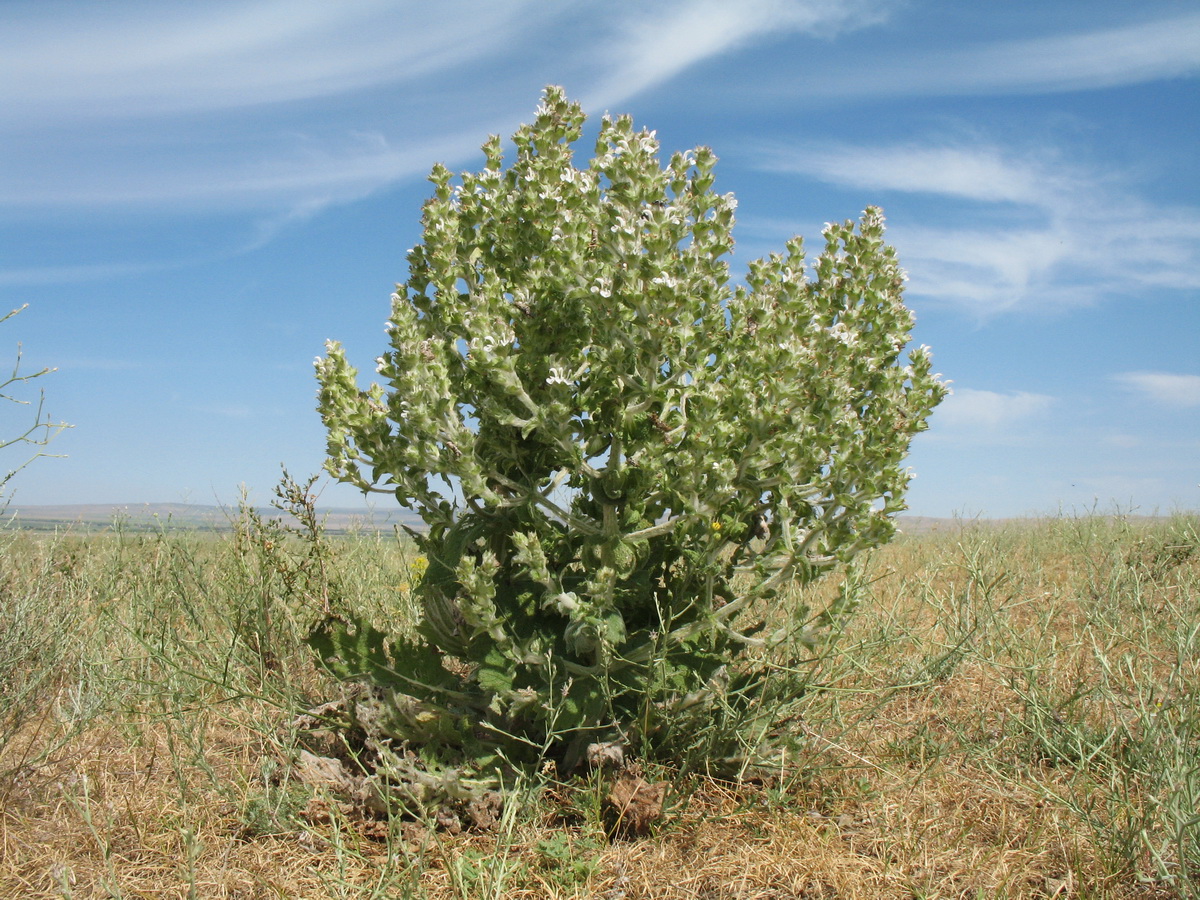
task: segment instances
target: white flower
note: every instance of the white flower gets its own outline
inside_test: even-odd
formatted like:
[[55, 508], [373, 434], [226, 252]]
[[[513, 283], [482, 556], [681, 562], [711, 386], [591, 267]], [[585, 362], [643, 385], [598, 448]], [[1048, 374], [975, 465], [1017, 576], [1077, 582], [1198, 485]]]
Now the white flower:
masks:
[[484, 356], [490, 355], [499, 343], [494, 335], [488, 334], [481, 337], [473, 339], [468, 346], [468, 354]]
[[550, 372], [550, 376], [546, 378], [547, 385], [562, 384], [566, 385], [570, 383], [570, 379], [566, 375], [564, 367], [551, 367]]
[[842, 322], [837, 322], [828, 329], [828, 333], [835, 338], [848, 347], [854, 347], [858, 342], [858, 337]]
[[553, 602], [558, 611], [564, 615], [568, 615], [579, 608], [579, 597], [573, 592], [564, 592], [556, 596]]

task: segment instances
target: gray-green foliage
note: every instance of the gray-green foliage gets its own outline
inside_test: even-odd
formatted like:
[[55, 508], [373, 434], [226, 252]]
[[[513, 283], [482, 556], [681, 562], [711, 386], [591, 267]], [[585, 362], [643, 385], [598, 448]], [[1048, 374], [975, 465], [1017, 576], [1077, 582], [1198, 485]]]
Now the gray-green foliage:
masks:
[[824, 251], [810, 264], [797, 237], [780, 253], [750, 263], [745, 285], [732, 288], [725, 256], [733, 249], [734, 197], [713, 191], [715, 156], [707, 147], [676, 154], [662, 167], [657, 140], [626, 117], [602, 120], [593, 161], [576, 168], [571, 145], [581, 138], [585, 115], [558, 88], [549, 88], [534, 122], [517, 130], [515, 159], [506, 169], [498, 136], [484, 144], [485, 167], [458, 182], [439, 164], [430, 175], [436, 191], [423, 210], [424, 241], [409, 252], [409, 280], [393, 294], [388, 349], [376, 366], [383, 383], [362, 391], [339, 343], [316, 364], [332, 474], [365, 490], [387, 491], [422, 515], [429, 531], [414, 536], [430, 562], [421, 587], [424, 617], [415, 636], [388, 635], [360, 624], [330, 623], [312, 637], [319, 652], [345, 675], [365, 674], [393, 691], [394, 737], [472, 749], [487, 744], [575, 758], [588, 742], [612, 739], [646, 753], [670, 753], [714, 715], [754, 707], [767, 683], [761, 664], [776, 647], [810, 645], [846, 611], [846, 598], [812, 614], [776, 615], [771, 605], [791, 583], [809, 581], [890, 538], [910, 476], [902, 465], [911, 440], [945, 392], [923, 347], [901, 361], [913, 319], [901, 299], [904, 277], [874, 207], [860, 221], [828, 226]]

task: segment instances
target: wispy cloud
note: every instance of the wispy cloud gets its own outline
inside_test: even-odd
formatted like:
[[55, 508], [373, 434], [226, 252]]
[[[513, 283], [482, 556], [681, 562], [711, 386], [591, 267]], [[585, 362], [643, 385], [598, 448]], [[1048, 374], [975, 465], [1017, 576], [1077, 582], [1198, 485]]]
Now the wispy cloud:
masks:
[[304, 212], [328, 203], [357, 199], [384, 185], [403, 178], [427, 173], [432, 162], [473, 152], [481, 141], [477, 132], [397, 145], [381, 135], [368, 137], [360, 133], [325, 136], [296, 135], [261, 141], [255, 149], [216, 146], [206, 160], [170, 156], [159, 160], [157, 165], [139, 165], [123, 151], [94, 158], [97, 168], [63, 165], [61, 157], [54, 167], [59, 177], [10, 183], [4, 197], [5, 205], [43, 212], [65, 208], [163, 208], [179, 211], [218, 209], [224, 212], [260, 211], [304, 217]]
[[1016, 158], [997, 147], [982, 145], [935, 145], [915, 143], [885, 146], [859, 146], [826, 142], [818, 145], [765, 148], [763, 152], [763, 166], [777, 171], [808, 175], [829, 183], [873, 189], [935, 194], [987, 202], [1008, 202], [1041, 205], [1048, 189], [1057, 195], [1076, 186], [1075, 180], [1065, 173], [1054, 171], [1038, 160]]
[[1042, 394], [1020, 391], [1006, 393], [966, 388], [954, 388], [951, 394], [940, 407], [934, 420], [937, 431], [948, 430], [954, 432], [982, 432], [994, 434], [1041, 417], [1051, 409], [1055, 398]]
[[80, 283], [119, 277], [135, 276], [164, 270], [173, 266], [163, 264], [143, 263], [109, 263], [105, 264], [77, 264], [23, 268], [0, 271], [0, 287], [25, 287], [55, 284]]
[[[253, 218], [245, 248], [256, 248], [331, 205], [350, 202], [407, 179], [422, 177], [436, 160], [455, 166], [475, 155], [487, 133], [507, 134], [533, 111], [537, 91], [548, 80], [561, 81], [593, 111], [607, 109], [708, 59], [758, 40], [790, 33], [826, 34], [876, 23], [895, 0], [858, 0], [833, 6], [813, 0], [749, 0], [734, 5], [711, 0], [677, 0], [652, 6], [631, 1], [557, 9], [525, 0], [496, 4], [462, 0], [408, 7], [381, 0], [264, 0], [199, 8], [118, 1], [53, 17], [36, 3], [20, 7], [0, 34], [0, 82], [14, 87], [0, 111], [0, 137], [7, 149], [0, 181], [0, 205], [22, 215], [101, 214], [114, 209], [171, 217], [210, 211]], [[81, 268], [15, 272], [2, 277], [17, 283], [86, 278]]]
[[1164, 406], [1178, 408], [1188, 408], [1200, 406], [1200, 375], [1153, 372], [1127, 372], [1114, 376], [1114, 381], [1153, 402]]
[[1166, 208], [1142, 200], [1127, 176], [1073, 162], [1052, 148], [1011, 149], [983, 140], [948, 139], [893, 145], [833, 145], [762, 148], [763, 168], [869, 192], [946, 199], [969, 205], [969, 224], [963, 224], [940, 206], [927, 205], [920, 225], [911, 212], [893, 223], [891, 236], [912, 276], [911, 293], [964, 307], [981, 316], [1020, 306], [1058, 307], [1091, 303], [1100, 298], [1145, 289], [1179, 290], [1200, 287], [1200, 210], [1186, 207]]
[[1200, 13], [1188, 13], [1110, 28], [964, 46], [952, 51], [914, 56], [900, 52], [890, 58], [876, 59], [871, 66], [813, 74], [785, 90], [829, 97], [899, 95], [969, 95], [1041, 93], [1100, 89], [1200, 74]]
[[[332, 4], [313, 0], [265, 0], [203, 8], [167, 4], [153, 6], [116, 0], [63, 17], [47, 13], [48, 5], [26, 4], [10, 12], [0, 36], [0, 83], [6, 84], [6, 101], [0, 109], [0, 138], [5, 144], [5, 164], [0, 174], [0, 205], [23, 215], [56, 216], [68, 208], [85, 214], [118, 208], [172, 216], [206, 210], [260, 217], [259, 243], [288, 221], [300, 221], [329, 204], [351, 201], [395, 182], [425, 174], [436, 160], [455, 163], [476, 152], [487, 131], [513, 126], [521, 113], [503, 93], [513, 86], [503, 78], [470, 80], [466, 73], [501, 69], [501, 58], [542, 39], [556, 15], [528, 16], [529, 0], [494, 5], [458, 0], [416, 7], [372, 0]], [[532, 109], [537, 85], [524, 97], [520, 110]]]
[[961, 93], [979, 90], [1058, 91], [1100, 88], [1139, 83], [1200, 73], [1200, 14], [1189, 14], [1117, 28], [1003, 43], [987, 47], [964, 49], [955, 58]]
[[5, 118], [20, 124], [80, 118], [157, 116], [222, 110], [324, 97], [387, 82], [405, 82], [498, 52], [516, 29], [527, 24], [526, 2], [486, 4], [449, 0], [407, 12], [384, 0], [344, 0], [336, 4], [312, 0], [258, 0], [252, 3], [194, 6], [167, 4], [114, 3], [74, 9], [70, 16], [55, 16], [53, 29], [46, 28], [46, 15], [31, 5], [32, 15], [10, 14], [0, 40], [0, 82], [21, 87], [6, 104]]
[[1123, 450], [1135, 450], [1145, 445], [1145, 440], [1142, 436], [1121, 432], [1109, 434], [1101, 438], [1102, 443], [1107, 446]]
[[586, 101], [593, 108], [619, 103], [639, 92], [669, 79], [702, 61], [734, 50], [765, 34], [776, 37], [791, 33], [827, 34], [874, 25], [886, 18], [891, 4], [883, 0], [845, 0], [837, 5], [813, 0], [739, 0], [738, 4], [718, 0], [695, 0], [646, 6], [645, 12], [619, 23], [605, 43], [604, 58], [610, 60], [611, 72], [595, 84]]

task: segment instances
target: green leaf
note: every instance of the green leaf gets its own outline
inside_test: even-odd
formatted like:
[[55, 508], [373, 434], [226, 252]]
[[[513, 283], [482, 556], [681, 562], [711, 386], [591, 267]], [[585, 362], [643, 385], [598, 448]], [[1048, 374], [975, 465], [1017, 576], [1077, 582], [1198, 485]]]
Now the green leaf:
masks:
[[355, 617], [347, 621], [329, 617], [315, 627], [304, 640], [331, 674], [344, 681], [366, 681], [384, 688], [392, 688], [413, 696], [425, 698], [453, 690], [459, 686], [458, 679], [442, 666], [440, 656], [426, 643], [401, 638], [390, 640], [387, 634]]
[[514, 682], [514, 665], [497, 647], [493, 646], [488, 651], [474, 674], [475, 681], [483, 691], [494, 694], [503, 694], [513, 690]]

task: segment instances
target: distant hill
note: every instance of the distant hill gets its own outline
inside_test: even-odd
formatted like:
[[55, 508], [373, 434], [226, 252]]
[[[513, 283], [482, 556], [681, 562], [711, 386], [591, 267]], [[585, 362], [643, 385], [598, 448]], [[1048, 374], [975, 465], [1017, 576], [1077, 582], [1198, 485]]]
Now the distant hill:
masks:
[[[38, 531], [53, 531], [71, 528], [92, 530], [120, 528], [129, 531], [157, 531], [163, 529], [223, 532], [230, 531], [238, 515], [237, 507], [174, 503], [151, 504], [14, 505], [5, 511], [4, 520], [10, 527]], [[407, 525], [415, 529], [423, 529], [423, 523], [415, 513], [397, 508], [386, 510], [365, 508], [318, 508], [328, 534], [340, 534], [358, 530], [389, 531], [396, 525]], [[255, 510], [265, 519], [287, 519], [293, 522], [290, 515], [272, 507], [259, 507]]]
[[[12, 505], [0, 517], [0, 526], [43, 532], [70, 529], [95, 531], [119, 528], [132, 532], [153, 532], [165, 529], [193, 531], [229, 532], [238, 515], [237, 507], [175, 503], [146, 504]], [[416, 513], [398, 508], [339, 507], [323, 508], [317, 506], [328, 534], [337, 535], [360, 531], [391, 532], [395, 526], [406, 525], [415, 530], [424, 531], [424, 524]], [[977, 526], [999, 527], [1009, 524], [1038, 522], [1041, 517], [1032, 516], [1013, 519], [969, 517], [933, 517], [901, 515], [896, 518], [899, 532], [911, 536], [953, 531]], [[290, 515], [272, 507], [255, 507], [263, 519], [291, 519]], [[1161, 521], [1163, 517], [1147, 516], [1123, 516], [1128, 520], [1139, 522]]]
[[[133, 532], [149, 532], [163, 529], [220, 532], [229, 532], [238, 514], [236, 507], [174, 503], [156, 504], [112, 504], [24, 505], [9, 507], [3, 518], [11, 527], [42, 532], [70, 529], [102, 530], [121, 529]], [[318, 507], [328, 534], [344, 534], [356, 531], [391, 531], [396, 525], [405, 525], [416, 530], [424, 530], [424, 524], [414, 512], [393, 507], [387, 510], [362, 507], [339, 507], [325, 509]], [[898, 519], [899, 530], [905, 534], [916, 535], [962, 527], [966, 523], [959, 519], [901, 515]], [[257, 507], [256, 511], [265, 519], [292, 518], [274, 507]]]

